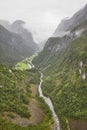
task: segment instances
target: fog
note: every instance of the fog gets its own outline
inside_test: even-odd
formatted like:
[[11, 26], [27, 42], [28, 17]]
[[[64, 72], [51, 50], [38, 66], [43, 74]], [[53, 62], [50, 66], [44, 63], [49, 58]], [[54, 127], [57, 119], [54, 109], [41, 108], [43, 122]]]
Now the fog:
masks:
[[84, 6], [87, 2], [87, 0], [53, 0], [0, 0], [0, 19], [10, 20], [8, 21], [12, 22], [19, 19], [24, 20], [26, 23], [25, 27], [26, 26], [33, 34], [34, 38], [37, 43], [39, 43], [44, 40], [48, 38], [48, 37], [52, 35], [59, 23], [64, 17], [68, 17], [72, 16], [75, 12]]

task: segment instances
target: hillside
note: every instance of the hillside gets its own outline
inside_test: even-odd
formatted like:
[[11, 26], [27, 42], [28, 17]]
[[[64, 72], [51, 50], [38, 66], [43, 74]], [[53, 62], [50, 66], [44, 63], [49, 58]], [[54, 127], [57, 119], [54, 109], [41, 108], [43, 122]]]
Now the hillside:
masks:
[[29, 30], [30, 29], [28, 29], [24, 27], [26, 23], [27, 22], [25, 22], [22, 20], [17, 20], [12, 23], [8, 22], [10, 21], [4, 20], [0, 20], [0, 25], [1, 25], [11, 32], [15, 33], [19, 35], [26, 41], [28, 46], [29, 46], [35, 51], [37, 51], [39, 49], [37, 44], [34, 42], [32, 34]]
[[[87, 80], [87, 21], [85, 20], [83, 21], [77, 25], [73, 23], [74, 27], [70, 29], [69, 33], [65, 35], [62, 37], [55, 37], [49, 38], [45, 46], [43, 51], [39, 53], [37, 57], [33, 60], [33, 62], [44, 74], [43, 90], [45, 95], [50, 96], [53, 102], [56, 112], [57, 113], [59, 117], [62, 130], [68, 130], [69, 128], [72, 130], [86, 130], [87, 128]], [[78, 22], [78, 17], [74, 20]], [[82, 10], [86, 10], [87, 6]], [[75, 16], [79, 13], [77, 13], [73, 16]], [[84, 11], [83, 14], [85, 13]]]
[[[17, 70], [13, 69], [15, 68], [8, 67], [4, 65], [0, 65], [0, 130], [21, 130], [50, 130], [50, 126], [52, 118], [52, 115], [50, 111], [48, 106], [46, 104], [38, 95], [38, 87], [40, 75], [39, 74], [35, 69], [29, 70], [23, 70], [25, 71]], [[38, 117], [38, 121], [37, 119]]]
[[38, 51], [38, 49], [39, 49], [37, 44], [34, 42], [32, 34], [28, 29], [24, 27], [26, 23], [24, 21], [20, 20], [18, 20], [14, 21], [10, 26], [9, 29], [10, 31], [20, 35], [26, 42], [27, 44], [25, 45], [31, 46], [29, 47], [33, 49], [33, 53], [34, 51]]
[[0, 25], [4, 26], [7, 30], [10, 26], [10, 22], [7, 20], [0, 19]]
[[[20, 36], [20, 35], [9, 31], [1, 25], [0, 26], [0, 63], [3, 64], [7, 64], [11, 65], [17, 63], [15, 62], [19, 61], [24, 58], [31, 55], [35, 52], [35, 49], [27, 42], [29, 41], [27, 41]], [[32, 42], [31, 43], [32, 45]]]
[[[67, 130], [66, 118], [69, 122], [69, 119], [76, 119], [87, 120], [87, 98], [86, 94], [87, 88], [87, 36], [83, 36], [74, 40], [69, 43], [66, 48], [61, 47], [60, 40], [61, 39], [57, 38], [49, 39], [50, 43], [49, 43], [47, 47], [47, 43], [44, 49], [35, 60], [34, 63], [44, 72], [45, 76], [43, 86], [43, 90], [45, 95], [50, 96], [54, 104], [56, 112], [57, 112], [60, 118], [62, 128], [65, 130]], [[85, 130], [87, 129], [87, 125], [86, 124]], [[60, 49], [59, 50], [57, 48], [58, 45]], [[76, 127], [78, 128], [78, 122]], [[52, 40], [55, 42], [51, 42]], [[79, 130], [81, 129], [77, 129], [75, 130]], [[58, 50], [58, 51], [54, 51], [56, 50]], [[82, 67], [81, 65], [82, 63]]]

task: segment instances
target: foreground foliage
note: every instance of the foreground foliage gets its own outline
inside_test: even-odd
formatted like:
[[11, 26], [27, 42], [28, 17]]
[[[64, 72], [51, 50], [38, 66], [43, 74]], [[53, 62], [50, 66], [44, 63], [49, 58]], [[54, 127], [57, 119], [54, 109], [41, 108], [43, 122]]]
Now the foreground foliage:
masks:
[[10, 119], [14, 119], [15, 117], [15, 115], [19, 115], [22, 118], [27, 118], [29, 120], [30, 116], [31, 117], [28, 107], [30, 102], [32, 98], [31, 88], [31, 84], [39, 84], [40, 80], [40, 74], [35, 69], [22, 71], [20, 70], [16, 70], [10, 67], [4, 66], [5, 65], [0, 65], [0, 130], [34, 130], [50, 130], [51, 119], [52, 117], [51, 113], [48, 106], [47, 106], [43, 100], [44, 99], [40, 99], [39, 96], [35, 97], [38, 101], [42, 110], [43, 110], [44, 116], [43, 122], [41, 124], [37, 125], [30, 125], [25, 127], [17, 125], [17, 124], [12, 123]]

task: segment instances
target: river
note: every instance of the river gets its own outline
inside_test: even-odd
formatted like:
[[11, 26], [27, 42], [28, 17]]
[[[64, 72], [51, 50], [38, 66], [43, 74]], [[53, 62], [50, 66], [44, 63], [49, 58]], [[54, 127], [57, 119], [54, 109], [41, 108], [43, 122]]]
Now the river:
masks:
[[[42, 89], [41, 86], [42, 88], [43, 77], [43, 73], [41, 72], [39, 72], [41, 76], [40, 77], [40, 82], [38, 90], [39, 92], [40, 97], [42, 97], [45, 101], [46, 103], [49, 107], [51, 111], [54, 118], [56, 129], [54, 130], [62, 130], [60, 128], [59, 119], [54, 109], [54, 107], [50, 98], [43, 95]], [[29, 67], [29, 69], [30, 69], [34, 68], [34, 64], [33, 66], [32, 61], [28, 61], [27, 57], [26, 60]]]
[[58, 117], [55, 111], [54, 112], [54, 108], [52, 102], [50, 98], [43, 95], [42, 89], [41, 86], [42, 88], [43, 77], [43, 73], [40, 72], [41, 75], [40, 80], [39, 88], [38, 89], [40, 97], [41, 97], [45, 100], [46, 104], [48, 104], [49, 107], [52, 112], [52, 116], [53, 115], [56, 127], [56, 130], [60, 130], [59, 118]]

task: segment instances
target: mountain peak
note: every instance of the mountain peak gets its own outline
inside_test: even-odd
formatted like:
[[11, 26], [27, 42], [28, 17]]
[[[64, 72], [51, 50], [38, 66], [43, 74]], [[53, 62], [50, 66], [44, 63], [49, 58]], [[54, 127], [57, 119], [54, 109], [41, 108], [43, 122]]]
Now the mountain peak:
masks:
[[13, 22], [11, 26], [13, 26], [11, 27], [15, 29], [16, 28], [24, 27], [22, 26], [26, 23], [25, 22], [21, 20], [17, 20]]
[[82, 22], [86, 20], [87, 20], [87, 3], [86, 5], [74, 14], [71, 18], [67, 18], [66, 20], [66, 18], [62, 20], [60, 24], [58, 26], [55, 32], [54, 31], [54, 36], [60, 36], [62, 34], [66, 34], [64, 33], [70, 30]]
[[16, 24], [17, 25], [21, 25], [25, 24], [25, 21], [21, 20], [17, 20], [15, 21], [14, 21], [13, 25]]

